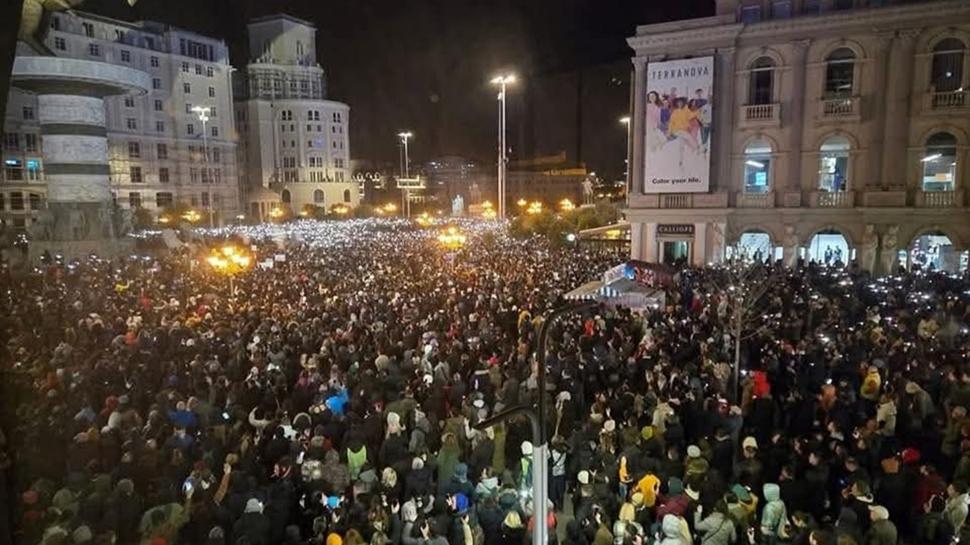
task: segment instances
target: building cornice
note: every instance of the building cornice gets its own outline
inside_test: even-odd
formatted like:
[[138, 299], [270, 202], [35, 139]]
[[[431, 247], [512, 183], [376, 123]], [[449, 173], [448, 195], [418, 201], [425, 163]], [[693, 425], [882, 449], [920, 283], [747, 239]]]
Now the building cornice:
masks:
[[846, 29], [856, 28], [868, 31], [933, 24], [938, 19], [941, 24], [970, 17], [970, 3], [965, 0], [940, 0], [938, 1], [887, 7], [859, 9], [831, 12], [816, 16], [804, 16], [787, 19], [769, 20], [750, 24], [732, 23], [698, 28], [697, 23], [709, 22], [716, 23], [722, 19], [713, 17], [638, 27], [638, 35], [627, 39], [629, 46], [641, 56], [657, 51], [673, 52], [683, 48], [703, 49], [727, 45], [735, 41], [753, 41], [780, 36], [802, 36], [809, 37], [830, 33], [845, 33]]

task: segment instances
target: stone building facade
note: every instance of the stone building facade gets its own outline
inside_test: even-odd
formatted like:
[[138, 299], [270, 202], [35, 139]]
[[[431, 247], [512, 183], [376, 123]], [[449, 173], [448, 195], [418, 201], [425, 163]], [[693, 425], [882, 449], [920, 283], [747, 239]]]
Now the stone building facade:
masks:
[[[955, 271], [965, 267], [970, 238], [967, 192], [970, 176], [970, 3], [960, 0], [897, 3], [885, 0], [718, 0], [715, 16], [643, 26], [627, 41], [632, 49], [635, 81], [632, 109], [630, 187], [626, 214], [631, 224], [632, 258], [653, 261], [684, 260], [694, 264], [715, 263], [738, 252], [793, 263], [799, 258], [835, 263], [856, 260], [864, 268], [880, 274], [915, 263]], [[646, 163], [648, 63], [702, 56], [714, 57], [709, 191], [694, 193], [645, 193], [651, 165]]]

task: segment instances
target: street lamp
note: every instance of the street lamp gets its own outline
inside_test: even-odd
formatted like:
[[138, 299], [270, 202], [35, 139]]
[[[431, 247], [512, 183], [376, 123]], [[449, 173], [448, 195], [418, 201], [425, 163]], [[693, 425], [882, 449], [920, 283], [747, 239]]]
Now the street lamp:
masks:
[[278, 220], [284, 216], [284, 212], [283, 209], [277, 206], [272, 208], [269, 212], [270, 218], [274, 220]]
[[185, 220], [192, 224], [196, 223], [201, 219], [201, 215], [194, 209], [190, 209], [184, 213], [181, 217]]
[[520, 198], [516, 203], [518, 207], [523, 208], [527, 206], [528, 205], [528, 201], [524, 198]]
[[506, 134], [506, 86], [515, 82], [516, 78], [513, 74], [505, 74], [494, 77], [491, 81], [491, 84], [500, 86], [500, 91], [498, 95], [499, 106], [498, 121], [498, 193], [498, 215], [500, 219], [505, 219], [506, 215], [506, 169], [507, 157]]
[[533, 201], [535, 202], [530, 203], [526, 211], [527, 214], [532, 215], [536, 215], [541, 213], [543, 209], [542, 203], [538, 201]]
[[626, 134], [626, 153], [624, 173], [625, 177], [626, 192], [629, 196], [631, 183], [630, 176], [629, 164], [630, 160], [630, 146], [631, 124], [631, 118], [628, 116], [624, 116], [619, 119], [620, 123], [625, 126]]
[[[207, 141], [207, 123], [210, 117], [211, 108], [206, 106], [194, 106], [191, 110], [197, 114], [202, 124], [202, 134], [204, 161], [204, 171], [203, 182], [212, 184], [211, 173], [209, 166], [209, 157]], [[207, 208], [209, 219], [209, 227], [214, 228], [214, 219], [212, 207], [212, 190], [208, 191]]]
[[574, 210], [575, 206], [573, 202], [570, 199], [566, 198], [559, 202], [562, 211], [567, 212]]
[[440, 233], [437, 240], [446, 248], [452, 250], [456, 250], [460, 248], [465, 244], [466, 236], [455, 226], [450, 226]]
[[[410, 131], [403, 131], [397, 134], [403, 145], [403, 151], [402, 176], [405, 180], [409, 178], [409, 165], [408, 142], [413, 135]], [[404, 215], [410, 217], [410, 191], [406, 186], [403, 190], [404, 210]]]
[[248, 269], [252, 262], [252, 258], [242, 250], [230, 245], [228, 245], [213, 251], [206, 261], [217, 273], [228, 275], [230, 286], [230, 296], [235, 295], [234, 282], [234, 276]]

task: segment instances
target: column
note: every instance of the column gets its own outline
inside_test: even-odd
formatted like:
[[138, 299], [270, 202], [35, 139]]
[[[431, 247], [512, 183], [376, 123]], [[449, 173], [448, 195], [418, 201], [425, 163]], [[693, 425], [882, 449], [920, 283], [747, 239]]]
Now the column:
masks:
[[872, 80], [875, 84], [871, 93], [866, 93], [866, 100], [872, 101], [872, 117], [873, 121], [871, 137], [867, 146], [867, 168], [870, 180], [864, 181], [869, 188], [878, 188], [884, 186], [884, 179], [882, 171], [883, 151], [880, 141], [885, 132], [888, 93], [880, 92], [888, 89], [889, 59], [889, 51], [893, 38], [892, 33], [884, 33], [879, 35], [871, 58], [874, 65], [874, 72]]
[[628, 169], [631, 182], [630, 195], [638, 195], [643, 193], [644, 167], [645, 104], [646, 98], [647, 73], [646, 68], [647, 59], [643, 57], [635, 57], [633, 61], [634, 67], [634, 78], [633, 87], [634, 91], [633, 104], [633, 111], [631, 115], [630, 130], [632, 152], [630, 156], [630, 162]]
[[802, 191], [802, 183], [801, 176], [803, 148], [803, 133], [805, 110], [806, 55], [812, 40], [800, 40], [792, 42], [792, 91], [787, 118], [790, 119], [789, 147], [791, 151], [787, 176], [788, 180], [782, 183], [782, 187], [786, 187], [790, 190]]
[[713, 106], [715, 114], [716, 124], [712, 129], [712, 157], [717, 157], [712, 166], [711, 185], [711, 192], [718, 190], [731, 192], [735, 190], [732, 174], [732, 164], [731, 160], [733, 141], [734, 116], [737, 109], [735, 97], [736, 79], [736, 48], [723, 48], [717, 50], [715, 58], [717, 62], [715, 73], [716, 83], [714, 91]]
[[644, 241], [643, 238], [644, 224], [639, 222], [631, 222], [631, 254], [630, 258], [636, 260], [643, 260], [643, 245]]
[[694, 223], [694, 233], [692, 257], [692, 263], [696, 266], [704, 267], [707, 263], [707, 251], [708, 247], [707, 240], [707, 223]]
[[53, 220], [53, 238], [57, 240], [81, 240], [111, 236], [111, 222], [106, 220], [111, 200], [104, 102], [101, 97], [70, 94], [39, 94], [38, 99], [38, 116], [42, 137], [42, 150], [47, 187], [48, 208]]
[[797, 261], [799, 250], [799, 244], [798, 235], [793, 225], [787, 225], [784, 227], [785, 237], [783, 241], [783, 264], [788, 267], [793, 267]]
[[890, 50], [887, 84], [885, 88], [886, 98], [884, 117], [884, 128], [881, 155], [882, 159], [882, 182], [884, 188], [889, 187], [901, 188], [906, 186], [907, 169], [909, 120], [911, 105], [911, 94], [913, 83], [915, 39], [919, 33], [918, 29], [899, 30], [893, 40]]
[[656, 233], [657, 227], [657, 223], [646, 223], [641, 225], [643, 226], [643, 234], [642, 238], [643, 242], [642, 251], [643, 260], [649, 262], [656, 263], [658, 260], [658, 247]]

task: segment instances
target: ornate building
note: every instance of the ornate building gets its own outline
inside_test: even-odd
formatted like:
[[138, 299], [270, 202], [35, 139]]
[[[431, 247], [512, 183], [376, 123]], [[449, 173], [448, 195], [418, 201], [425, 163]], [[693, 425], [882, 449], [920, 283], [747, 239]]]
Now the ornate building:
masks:
[[[966, 251], [970, 242], [967, 188], [970, 183], [970, 4], [964, 0], [897, 2], [889, 0], [717, 0], [715, 16], [643, 26], [627, 41], [634, 51], [635, 94], [633, 99], [630, 186], [627, 214], [631, 224], [632, 258], [653, 261], [685, 260], [694, 264], [713, 263], [738, 252], [793, 263], [799, 258], [835, 263], [856, 260], [864, 268], [881, 274], [913, 263], [954, 271], [966, 267]], [[672, 88], [660, 79], [684, 73], [650, 71], [666, 61], [698, 59], [712, 57], [710, 88]], [[664, 153], [679, 153], [682, 170], [686, 151], [688, 160], [707, 161], [692, 193], [657, 180]], [[670, 109], [685, 108], [672, 119]]]
[[326, 99], [325, 75], [316, 58], [316, 29], [312, 23], [285, 15], [275, 15], [254, 20], [248, 26], [250, 62], [234, 81], [236, 101], [235, 113], [240, 142], [240, 168], [246, 190], [260, 199], [247, 198], [249, 214], [262, 218], [267, 188], [278, 194], [282, 206], [294, 215], [309, 206], [329, 209], [335, 204], [357, 205], [360, 198], [358, 185], [350, 176], [349, 105]]
[[[157, 215], [161, 210], [182, 205], [197, 208], [201, 214], [211, 208], [216, 222], [238, 214], [239, 188], [236, 172], [236, 143], [233, 138], [232, 101], [228, 50], [224, 42], [152, 21], [130, 23], [81, 12], [61, 12], [52, 14], [45, 44], [58, 57], [103, 62], [146, 72], [151, 76], [151, 87], [146, 95], [109, 97], [105, 101], [110, 184], [115, 201], [122, 209], [143, 209]], [[13, 89], [7, 105], [2, 153], [4, 165], [0, 186], [0, 218], [19, 230], [27, 227], [44, 207], [47, 193], [47, 174], [41, 152], [44, 138], [36, 95]], [[200, 106], [210, 109], [204, 126], [193, 108]]]

